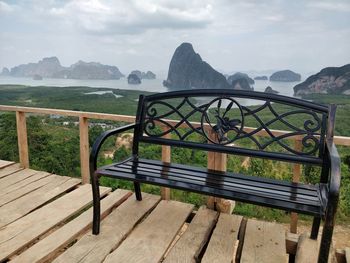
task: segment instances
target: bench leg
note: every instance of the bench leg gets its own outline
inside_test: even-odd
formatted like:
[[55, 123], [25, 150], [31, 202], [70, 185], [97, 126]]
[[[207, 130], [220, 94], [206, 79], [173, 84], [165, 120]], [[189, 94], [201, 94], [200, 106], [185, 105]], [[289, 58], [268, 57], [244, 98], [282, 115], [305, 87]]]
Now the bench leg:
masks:
[[100, 197], [99, 184], [99, 180], [97, 176], [95, 175], [91, 177], [92, 186], [93, 200], [93, 227], [92, 232], [94, 235], [98, 235], [100, 231]]
[[334, 228], [335, 218], [336, 205], [328, 207], [323, 228], [321, 241], [320, 244], [320, 248], [319, 252], [318, 263], [327, 263], [331, 246], [333, 233]]
[[321, 221], [321, 218], [319, 217], [314, 217], [312, 227], [310, 238], [316, 240], [318, 236], [319, 229]]
[[134, 189], [136, 197], [137, 200], [140, 201], [142, 200], [142, 196], [141, 191], [140, 183], [136, 182], [134, 182]]

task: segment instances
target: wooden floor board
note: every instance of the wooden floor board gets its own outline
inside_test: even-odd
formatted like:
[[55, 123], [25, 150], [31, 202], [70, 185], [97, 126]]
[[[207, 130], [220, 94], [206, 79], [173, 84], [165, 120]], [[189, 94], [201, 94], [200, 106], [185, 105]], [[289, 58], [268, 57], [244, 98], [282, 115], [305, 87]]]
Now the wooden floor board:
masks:
[[[31, 262], [44, 262], [51, 261], [58, 252], [59, 250], [63, 248], [68, 244], [75, 240], [75, 239], [80, 233], [84, 232], [91, 227], [92, 219], [92, 208], [89, 209], [51, 234], [38, 242], [27, 250], [22, 253], [17, 257], [10, 261], [14, 263]], [[130, 191], [120, 189], [115, 191], [106, 197], [101, 201], [101, 216], [102, 218], [108, 214], [112, 208], [118, 206], [123, 202], [131, 195]], [[65, 262], [73, 262], [69, 260]]]
[[14, 164], [9, 166], [8, 166], [4, 168], [0, 169], [0, 179], [7, 176], [11, 175], [11, 174], [21, 170], [23, 170], [23, 168], [21, 168], [19, 164]]
[[33, 210], [54, 198], [60, 195], [68, 190], [73, 188], [80, 184], [80, 180], [75, 178], [68, 177], [62, 176], [52, 175], [50, 176], [54, 177], [51, 182], [36, 190], [30, 193], [0, 207], [0, 228], [24, 216]]
[[[77, 189], [40, 208], [41, 209], [36, 210], [24, 217], [0, 229], [0, 261], [4, 260], [15, 254], [19, 250], [35, 240], [41, 235], [85, 208], [92, 202], [91, 185], [83, 185]], [[100, 187], [101, 196], [107, 194], [112, 189], [105, 187]]]
[[159, 204], [143, 222], [139, 225], [136, 228], [121, 244], [113, 253], [109, 254], [104, 262], [113, 263], [123, 262], [134, 263], [139, 263], [160, 262], [164, 254], [174, 238], [193, 209], [193, 205], [172, 201], [166, 201], [162, 200]]
[[163, 262], [166, 263], [193, 263], [198, 261], [198, 257], [203, 247], [207, 242], [210, 234], [216, 222], [218, 215], [218, 213], [212, 210], [210, 210], [202, 206], [197, 212], [185, 232], [170, 251]]
[[14, 164], [14, 162], [10, 161], [8, 161], [0, 160], [0, 169], [7, 167]]
[[[2, 190], [0, 194], [0, 206], [4, 204], [3, 200], [5, 195], [15, 196], [19, 197], [24, 194], [32, 191], [38, 188], [39, 188], [51, 180], [53, 180], [54, 177], [47, 178], [50, 174], [46, 172], [39, 172], [30, 177], [26, 178], [26, 179], [8, 187], [7, 188]], [[46, 179], [42, 181], [45, 177]], [[5, 198], [8, 199], [9, 197]]]
[[93, 235], [90, 233], [85, 234], [80, 240], [61, 255], [53, 263], [64, 263], [68, 262], [73, 263], [89, 263], [102, 262], [110, 252], [114, 250], [129, 233], [140, 220], [160, 201], [160, 197], [153, 195], [143, 193], [143, 199], [141, 202], [136, 200], [134, 195], [133, 195], [116, 209], [105, 219], [101, 223], [101, 230], [99, 235]]
[[237, 240], [241, 222], [243, 217], [239, 216], [221, 213], [215, 228], [211, 237], [207, 248], [204, 254], [202, 261], [204, 263], [231, 263], [233, 260], [235, 245]]
[[24, 169], [19, 171], [18, 171], [0, 179], [0, 192], [7, 188], [11, 185], [15, 184], [35, 174], [36, 173], [38, 173], [39, 172], [31, 169]]
[[259, 221], [257, 220], [249, 219], [247, 223], [243, 247], [241, 261], [243, 263], [251, 263], [255, 262], [264, 263], [281, 263], [288, 262], [288, 256], [286, 252], [285, 230], [283, 226], [275, 223]]

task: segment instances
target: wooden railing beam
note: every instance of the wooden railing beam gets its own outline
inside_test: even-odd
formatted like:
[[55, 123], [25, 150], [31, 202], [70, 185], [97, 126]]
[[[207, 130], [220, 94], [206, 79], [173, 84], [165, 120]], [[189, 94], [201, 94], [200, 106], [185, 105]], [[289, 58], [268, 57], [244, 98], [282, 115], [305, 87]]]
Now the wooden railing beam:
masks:
[[25, 168], [29, 168], [29, 161], [28, 142], [27, 135], [26, 118], [25, 113], [20, 111], [16, 111], [16, 116], [17, 134], [18, 142], [19, 158], [21, 167]]
[[[171, 161], [171, 148], [170, 146], [162, 145], [162, 161], [170, 163]], [[161, 198], [164, 200], [170, 200], [170, 188], [162, 187], [161, 188]], [[164, 138], [171, 138], [171, 134], [169, 133], [165, 135]], [[163, 127], [163, 131], [165, 131], [167, 129]]]
[[89, 159], [89, 146], [88, 123], [88, 119], [85, 117], [79, 117], [79, 122], [80, 142], [80, 155], [81, 171], [82, 183], [85, 184], [90, 182]]
[[[293, 164], [293, 176], [292, 181], [296, 183], [298, 183], [300, 182], [301, 170], [301, 165], [297, 163]], [[297, 213], [293, 212], [291, 214], [290, 233], [297, 233], [298, 215]], [[301, 152], [302, 150], [302, 142], [299, 140], [295, 140], [294, 143], [294, 150], [298, 152]]]

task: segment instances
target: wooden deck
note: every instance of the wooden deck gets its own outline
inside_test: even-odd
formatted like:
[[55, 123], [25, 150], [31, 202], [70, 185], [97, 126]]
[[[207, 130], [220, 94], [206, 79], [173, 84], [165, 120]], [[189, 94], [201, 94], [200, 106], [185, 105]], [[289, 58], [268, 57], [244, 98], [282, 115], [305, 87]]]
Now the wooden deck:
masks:
[[203, 207], [196, 211], [193, 205], [174, 201], [164, 201], [158, 196], [144, 193], [142, 202], [136, 201], [132, 192], [119, 189], [112, 192], [110, 188], [101, 187], [101, 212], [103, 218], [100, 235], [96, 236], [91, 235], [92, 203], [91, 187], [87, 184], [82, 185], [80, 179], [65, 177], [28, 169], [22, 169], [18, 164], [0, 160], [0, 262], [118, 262], [166, 262], [204, 262], [208, 263], [243, 262], [289, 262], [289, 253], [296, 254], [296, 262], [315, 262], [313, 258], [317, 258], [317, 244], [302, 236], [299, 243], [299, 236], [286, 233], [282, 225], [250, 219], [246, 219], [236, 215], [221, 214]]

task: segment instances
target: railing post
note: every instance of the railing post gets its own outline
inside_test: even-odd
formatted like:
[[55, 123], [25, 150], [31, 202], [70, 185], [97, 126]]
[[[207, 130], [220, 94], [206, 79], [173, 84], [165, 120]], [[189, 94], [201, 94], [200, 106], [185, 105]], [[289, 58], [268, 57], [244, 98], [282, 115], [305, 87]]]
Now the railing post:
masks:
[[[170, 146], [162, 145], [162, 161], [170, 163], [171, 161], [171, 148]], [[161, 188], [161, 198], [164, 200], [170, 200], [170, 188], [162, 187]], [[169, 133], [165, 135], [164, 138], [171, 138], [171, 134]], [[162, 127], [163, 131], [164, 131], [167, 129], [164, 127]]]
[[27, 134], [26, 121], [26, 117], [24, 112], [16, 111], [16, 115], [17, 135], [18, 140], [19, 158], [21, 167], [25, 168], [29, 168], [29, 164], [28, 143]]
[[[297, 164], [293, 164], [293, 177], [292, 181], [296, 183], [300, 182], [301, 169], [301, 165], [296, 163]], [[293, 212], [291, 214], [290, 233], [297, 233], [298, 215], [297, 213]], [[298, 152], [302, 151], [302, 144], [300, 139], [295, 139], [294, 144], [294, 150]]]
[[89, 169], [89, 145], [88, 124], [88, 118], [80, 116], [79, 118], [79, 122], [80, 142], [80, 153], [81, 171], [82, 183], [84, 184], [89, 183], [89, 176], [90, 178]]
[[[207, 207], [211, 209], [214, 209], [220, 212], [225, 213], [231, 213], [234, 207], [235, 202], [231, 200], [228, 200], [220, 198], [209, 196], [207, 199]], [[212, 169], [218, 171], [226, 171], [227, 167], [227, 154], [214, 152], [208, 152], [208, 163], [207, 165], [208, 169]], [[208, 130], [208, 136], [213, 140], [215, 140], [215, 135], [212, 130]]]

